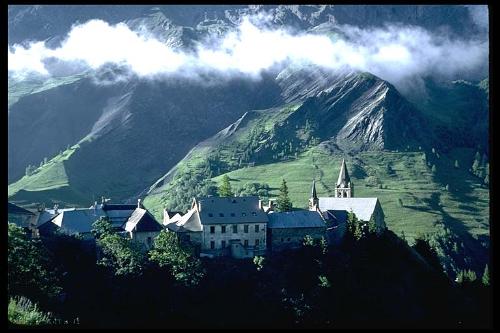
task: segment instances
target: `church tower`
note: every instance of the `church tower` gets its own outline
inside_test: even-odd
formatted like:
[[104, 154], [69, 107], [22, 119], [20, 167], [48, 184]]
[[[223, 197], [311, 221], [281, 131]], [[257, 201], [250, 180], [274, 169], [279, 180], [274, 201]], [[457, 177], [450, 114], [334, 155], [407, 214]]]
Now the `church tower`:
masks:
[[335, 190], [335, 197], [338, 198], [348, 198], [353, 197], [353, 188], [347, 169], [346, 164], [344, 159], [343, 158], [340, 171]]
[[316, 190], [315, 185], [315, 180], [313, 180], [313, 182], [311, 192], [311, 196], [309, 200], [309, 210], [311, 211], [315, 211], [318, 209], [319, 205], [319, 199], [318, 199]]

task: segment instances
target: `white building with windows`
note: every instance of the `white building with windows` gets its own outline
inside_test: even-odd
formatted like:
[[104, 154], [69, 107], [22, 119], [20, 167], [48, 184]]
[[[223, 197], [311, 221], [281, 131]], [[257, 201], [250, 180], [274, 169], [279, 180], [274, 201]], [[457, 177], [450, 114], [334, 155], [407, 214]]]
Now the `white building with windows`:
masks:
[[264, 254], [267, 246], [266, 241], [268, 217], [264, 211], [261, 202], [257, 196], [249, 196], [245, 197], [215, 197], [195, 198], [189, 211], [181, 217], [171, 218], [168, 213], [164, 214], [164, 223], [168, 229], [177, 233], [182, 241], [188, 241], [199, 246], [200, 256], [225, 256], [230, 255], [237, 258], [253, 257]]

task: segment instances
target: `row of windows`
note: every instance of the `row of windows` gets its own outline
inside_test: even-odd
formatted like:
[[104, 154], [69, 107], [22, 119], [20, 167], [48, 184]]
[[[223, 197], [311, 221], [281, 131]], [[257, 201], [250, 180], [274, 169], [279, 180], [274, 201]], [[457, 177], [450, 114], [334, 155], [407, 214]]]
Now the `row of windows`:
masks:
[[[232, 229], [232, 233], [238, 233], [238, 225], [233, 225], [231, 227]], [[224, 226], [220, 226], [221, 228], [221, 233], [226, 233], [227, 228], [227, 226], [222, 225]], [[249, 225], [244, 225], [244, 233], [248, 233], [249, 231]], [[260, 230], [260, 226], [258, 225], [254, 225], [254, 230], [255, 232], [259, 232]], [[215, 233], [215, 226], [210, 226], [210, 233], [213, 234]], [[264, 230], [263, 228], [262, 230]]]
[[[225, 216], [224, 213], [218, 213], [219, 217], [223, 217]], [[245, 217], [246, 215], [247, 217], [247, 213], [243, 212], [242, 211], [241, 216]], [[214, 217], [214, 214], [212, 213], [208, 213], [209, 218], [210, 217]], [[252, 212], [251, 215], [253, 216], [257, 216], [257, 213], [256, 212]], [[237, 215], [234, 213], [230, 213], [231, 218], [232, 217], [234, 217]]]
[[[222, 240], [221, 243], [221, 248], [225, 248], [227, 245], [226, 241], [224, 240]], [[260, 240], [259, 239], [255, 239], [254, 244], [257, 248], [259, 246], [260, 242]], [[215, 249], [215, 241], [211, 241], [210, 243], [210, 247], [211, 249]], [[248, 247], [249, 246], [249, 242], [248, 240], [244, 240], [244, 247]], [[265, 244], [265, 239], [262, 239], [262, 244]]]

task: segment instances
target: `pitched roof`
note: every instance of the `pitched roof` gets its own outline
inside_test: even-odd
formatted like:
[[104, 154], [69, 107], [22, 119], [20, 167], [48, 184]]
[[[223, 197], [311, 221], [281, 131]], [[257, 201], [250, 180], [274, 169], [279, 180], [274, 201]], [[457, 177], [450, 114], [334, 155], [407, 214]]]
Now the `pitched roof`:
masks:
[[91, 232], [92, 228], [92, 224], [101, 217], [107, 216], [102, 210], [96, 209], [77, 209], [65, 211], [61, 212], [57, 217], [53, 219], [53, 223], [59, 226], [65, 233], [70, 234], [83, 233], [87, 233]]
[[324, 211], [331, 210], [336, 211], [343, 210], [348, 212], [352, 210], [358, 219], [365, 221], [369, 221], [371, 217], [375, 210], [378, 200], [377, 198], [343, 198], [323, 197], [319, 197], [319, 209], [324, 212]]
[[12, 203], [8, 202], [8, 214], [27, 215], [34, 215], [36, 214], [23, 208]]
[[56, 214], [51, 214], [50, 212], [43, 210], [45, 211], [40, 212], [37, 219], [36, 226], [39, 227], [55, 218], [58, 215]]
[[318, 212], [314, 211], [301, 210], [301, 211], [280, 212], [268, 214], [269, 219], [268, 228], [309, 228], [326, 227], [325, 223]]
[[168, 217], [171, 218], [175, 216], [176, 215], [181, 215], [182, 217], [182, 212], [178, 211], [167, 211]]
[[132, 214], [128, 219], [125, 224], [124, 229], [129, 232], [140, 232], [161, 231], [163, 228], [146, 209], [140, 208], [136, 208]]
[[263, 210], [259, 208], [259, 198], [256, 196], [247, 196], [245, 197], [210, 197], [195, 199], [195, 203], [199, 206], [200, 221], [202, 225], [209, 224], [228, 224], [251, 223], [263, 223], [268, 221], [267, 215]]
[[336, 185], [338, 186], [336, 187], [347, 187], [347, 186], [350, 181], [349, 172], [348, 174], [347, 167], [345, 161], [345, 159], [343, 159], [342, 162], [341, 167]]
[[115, 227], [119, 227], [123, 226], [125, 222], [129, 219], [137, 207], [135, 204], [133, 209], [122, 209], [114, 210], [116, 209], [108, 210], [103, 210], [103, 214], [105, 214], [110, 220], [114, 228]]
[[167, 229], [177, 232], [197, 232], [202, 231], [202, 227], [197, 209], [193, 208], [187, 212], [184, 216], [180, 217], [178, 220], [172, 221], [166, 225]]

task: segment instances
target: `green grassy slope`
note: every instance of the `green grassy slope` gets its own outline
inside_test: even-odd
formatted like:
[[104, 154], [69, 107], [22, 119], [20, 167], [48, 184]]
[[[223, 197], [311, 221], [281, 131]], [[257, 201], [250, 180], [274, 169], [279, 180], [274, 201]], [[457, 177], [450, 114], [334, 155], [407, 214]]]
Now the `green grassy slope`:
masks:
[[70, 158], [81, 146], [75, 145], [56, 156], [43, 165], [34, 170], [33, 175], [25, 176], [18, 181], [9, 185], [8, 190], [9, 201], [17, 202], [27, 204], [32, 204], [38, 202], [48, 202], [49, 204], [57, 202], [63, 202], [69, 205], [73, 204], [79, 206], [78, 204], [82, 199], [81, 195], [70, 187], [72, 185], [67, 173], [67, 163]]
[[22, 97], [31, 94], [33, 94], [47, 90], [49, 90], [62, 85], [70, 84], [79, 80], [85, 76], [85, 74], [78, 74], [76, 75], [72, 75], [70, 76], [50, 78], [42, 80], [28, 80], [18, 81], [13, 79], [9, 79], [8, 84], [8, 107], [9, 107], [18, 101]]

